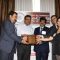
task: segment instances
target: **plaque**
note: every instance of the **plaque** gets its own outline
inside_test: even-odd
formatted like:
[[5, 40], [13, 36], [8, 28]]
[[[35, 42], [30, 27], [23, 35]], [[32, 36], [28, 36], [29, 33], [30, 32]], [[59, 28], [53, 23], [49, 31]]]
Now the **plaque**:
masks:
[[27, 35], [27, 42], [30, 44], [36, 44], [36, 36], [34, 35]]

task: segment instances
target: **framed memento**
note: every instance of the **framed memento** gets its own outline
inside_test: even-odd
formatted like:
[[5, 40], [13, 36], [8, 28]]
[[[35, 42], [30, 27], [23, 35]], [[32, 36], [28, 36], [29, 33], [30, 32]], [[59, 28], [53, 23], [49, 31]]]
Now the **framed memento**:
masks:
[[27, 35], [27, 42], [30, 44], [36, 44], [36, 36], [34, 35]]

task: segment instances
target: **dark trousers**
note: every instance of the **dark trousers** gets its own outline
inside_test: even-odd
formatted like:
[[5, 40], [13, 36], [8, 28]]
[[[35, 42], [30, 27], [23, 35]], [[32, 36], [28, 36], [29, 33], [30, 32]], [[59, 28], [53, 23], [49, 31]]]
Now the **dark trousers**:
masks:
[[0, 50], [0, 60], [13, 60], [14, 53], [10, 52], [12, 53], [7, 53], [3, 51]]
[[48, 53], [46, 52], [36, 52], [36, 60], [48, 60]]
[[57, 56], [52, 54], [52, 60], [57, 60], [56, 57]]
[[17, 47], [17, 54], [18, 60], [30, 60], [30, 58], [31, 46], [29, 45], [19, 44]]
[[54, 53], [54, 44], [52, 42], [52, 60], [57, 60], [56, 57], [56, 55]]

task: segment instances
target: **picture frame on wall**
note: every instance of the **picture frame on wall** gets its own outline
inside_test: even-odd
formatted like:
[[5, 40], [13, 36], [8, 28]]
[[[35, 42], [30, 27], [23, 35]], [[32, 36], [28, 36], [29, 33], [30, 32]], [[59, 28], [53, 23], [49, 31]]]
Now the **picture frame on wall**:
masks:
[[17, 22], [20, 23], [18, 22], [23, 22], [25, 14], [26, 15], [31, 15], [32, 19], [31, 23], [34, 24], [39, 24], [39, 21], [40, 17], [45, 17], [47, 19], [47, 23], [45, 24], [50, 24], [50, 13], [48, 12], [28, 12], [24, 11], [26, 12], [20, 11], [16, 13], [18, 13], [18, 15]]

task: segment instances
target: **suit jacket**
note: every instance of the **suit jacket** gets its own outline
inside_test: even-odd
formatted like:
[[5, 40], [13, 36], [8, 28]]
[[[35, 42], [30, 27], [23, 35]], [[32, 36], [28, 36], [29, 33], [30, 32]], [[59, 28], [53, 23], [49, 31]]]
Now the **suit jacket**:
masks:
[[[34, 48], [35, 51], [48, 52], [49, 52], [49, 43], [47, 42], [42, 42], [42, 44], [35, 45]], [[35, 28], [34, 34], [37, 35], [41, 35], [40, 28], [41, 27], [36, 27], [38, 28]], [[49, 35], [49, 28], [45, 27], [44, 27], [42, 31], [46, 31], [46, 35]]]
[[15, 27], [13, 23], [12, 24], [10, 20], [5, 20], [2, 25], [1, 33], [1, 37], [0, 38], [1, 39], [0, 44], [0, 48], [1, 50], [6, 52], [9, 53], [11, 52], [14, 47], [15, 43], [15, 42], [19, 42], [20, 44], [21, 39], [22, 38], [18, 37], [15, 31]]
[[53, 36], [54, 32], [55, 34], [57, 30], [55, 26], [54, 25], [50, 27], [50, 35]]

